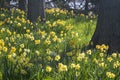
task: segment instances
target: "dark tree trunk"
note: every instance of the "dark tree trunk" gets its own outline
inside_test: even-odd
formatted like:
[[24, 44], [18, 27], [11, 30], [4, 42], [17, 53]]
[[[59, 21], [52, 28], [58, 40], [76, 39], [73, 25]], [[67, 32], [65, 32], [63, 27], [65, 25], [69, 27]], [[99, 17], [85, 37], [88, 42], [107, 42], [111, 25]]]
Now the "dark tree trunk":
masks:
[[40, 17], [42, 21], [43, 20], [45, 19], [45, 0], [28, 0], [28, 18], [31, 22], [35, 22], [38, 21], [39, 16]]
[[88, 12], [88, 0], [86, 0], [85, 7], [85, 13], [87, 16]]
[[26, 0], [19, 0], [19, 9], [25, 11], [26, 11]]
[[120, 8], [119, 10], [120, 6], [120, 0], [100, 0], [99, 3], [99, 11], [97, 24], [96, 29], [90, 42], [90, 43], [89, 47], [91, 48], [95, 48], [96, 44], [97, 45], [105, 44], [109, 46], [108, 54], [110, 54], [114, 52], [120, 52]]

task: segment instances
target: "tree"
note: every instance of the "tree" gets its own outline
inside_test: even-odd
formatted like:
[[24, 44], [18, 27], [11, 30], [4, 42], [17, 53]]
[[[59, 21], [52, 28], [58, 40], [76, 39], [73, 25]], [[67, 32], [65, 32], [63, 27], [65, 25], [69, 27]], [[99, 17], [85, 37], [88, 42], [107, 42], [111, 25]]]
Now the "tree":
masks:
[[92, 11], [96, 14], [98, 14], [99, 8], [99, 0], [90, 0], [90, 2], [96, 7], [92, 8]]
[[86, 16], [88, 13], [88, 2], [90, 1], [86, 0], [85, 7], [85, 12]]
[[105, 44], [109, 46], [108, 53], [108, 54], [112, 54], [114, 52], [120, 52], [120, 43], [119, 45], [120, 41], [120, 8], [119, 10], [120, 6], [120, 0], [99, 0], [99, 2], [94, 2], [99, 4], [99, 8], [98, 19], [96, 28], [92, 38], [89, 45], [89, 48], [95, 48], [96, 44], [97, 45]]
[[19, 4], [17, 5], [19, 5], [19, 9], [25, 11], [26, 11], [26, 0], [19, 0]]
[[44, 18], [45, 20], [45, 0], [28, 0], [28, 18], [31, 22], [35, 22], [38, 21], [39, 16], [43, 22]]

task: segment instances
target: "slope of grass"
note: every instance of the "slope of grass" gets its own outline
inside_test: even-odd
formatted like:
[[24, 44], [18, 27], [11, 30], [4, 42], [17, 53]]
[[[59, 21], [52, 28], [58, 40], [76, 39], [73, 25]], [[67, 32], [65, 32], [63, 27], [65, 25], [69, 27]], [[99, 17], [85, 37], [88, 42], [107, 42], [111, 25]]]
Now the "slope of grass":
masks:
[[5, 9], [0, 9], [0, 79], [3, 80], [102, 80], [119, 80], [120, 78], [119, 73], [120, 75], [120, 55], [116, 53], [115, 53], [111, 55], [105, 55], [107, 48], [108, 50], [108, 46], [104, 45], [98, 45], [96, 46], [97, 50], [87, 50], [86, 52], [82, 53], [81, 54], [81, 49], [88, 44], [92, 36], [95, 29], [96, 21], [95, 19], [91, 19], [86, 17], [82, 14], [80, 15], [76, 15], [72, 12], [69, 12], [65, 10], [57, 9], [52, 9], [46, 10], [47, 15], [46, 22], [47, 23], [42, 23], [39, 18], [38, 22], [34, 23], [30, 22], [26, 17], [26, 14], [18, 9], [9, 11]]

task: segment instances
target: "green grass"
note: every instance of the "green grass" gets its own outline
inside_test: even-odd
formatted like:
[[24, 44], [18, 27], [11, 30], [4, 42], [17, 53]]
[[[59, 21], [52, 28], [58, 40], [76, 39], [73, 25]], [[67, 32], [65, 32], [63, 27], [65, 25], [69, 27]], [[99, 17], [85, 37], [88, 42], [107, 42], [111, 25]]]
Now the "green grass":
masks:
[[5, 9], [1, 9], [0, 12], [0, 66], [0, 79], [5, 80], [100, 80], [98, 79], [107, 80], [119, 80], [120, 78], [119, 73], [120, 75], [120, 55], [116, 53], [109, 55], [105, 54], [107, 49], [107, 45], [98, 45], [96, 50], [88, 50], [83, 53], [81, 53], [81, 49], [86, 46], [87, 46], [94, 32], [96, 25], [96, 19], [94, 19], [88, 18], [82, 14], [80, 15], [76, 15], [71, 12], [64, 11], [59, 9], [51, 9], [47, 11], [46, 23], [41, 23], [43, 22], [39, 21], [35, 23], [31, 23], [27, 18], [26, 14], [22, 11], [18, 10], [18, 9], [14, 11], [14, 10], [9, 11]]

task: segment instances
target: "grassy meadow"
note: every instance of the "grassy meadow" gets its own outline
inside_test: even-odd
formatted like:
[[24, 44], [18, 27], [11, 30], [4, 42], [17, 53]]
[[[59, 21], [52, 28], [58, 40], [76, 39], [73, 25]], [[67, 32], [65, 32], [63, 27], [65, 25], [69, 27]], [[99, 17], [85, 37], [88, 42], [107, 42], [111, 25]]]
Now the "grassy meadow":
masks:
[[45, 23], [41, 22], [41, 20], [39, 16], [38, 21], [39, 22], [33, 23], [28, 20], [25, 12], [18, 9], [9, 11], [5, 9], [0, 9], [0, 80], [120, 80], [120, 54], [114, 53], [110, 55], [105, 54], [107, 50], [109, 47], [103, 44], [104, 45], [96, 45], [96, 49], [83, 51], [82, 50], [83, 47], [87, 46], [95, 30], [97, 17], [95, 16], [86, 16], [83, 14], [76, 15], [72, 12], [74, 11], [69, 12], [66, 10], [62, 10], [58, 8], [52, 9], [46, 9], [46, 21]]

